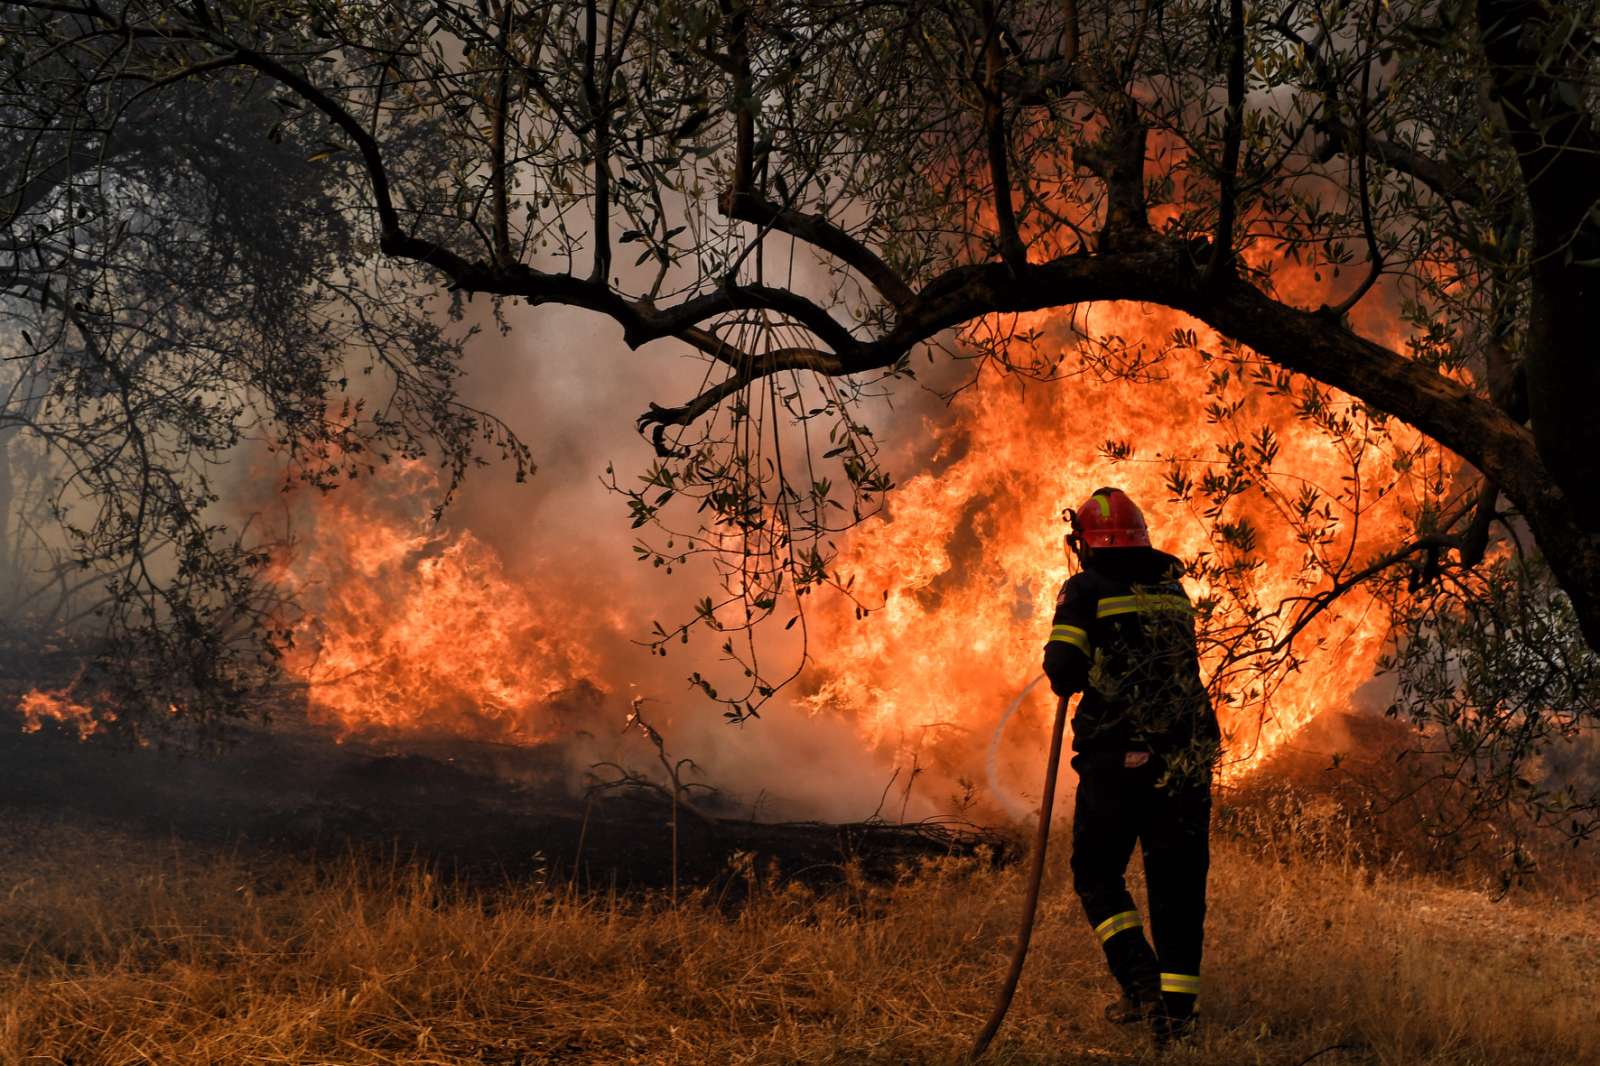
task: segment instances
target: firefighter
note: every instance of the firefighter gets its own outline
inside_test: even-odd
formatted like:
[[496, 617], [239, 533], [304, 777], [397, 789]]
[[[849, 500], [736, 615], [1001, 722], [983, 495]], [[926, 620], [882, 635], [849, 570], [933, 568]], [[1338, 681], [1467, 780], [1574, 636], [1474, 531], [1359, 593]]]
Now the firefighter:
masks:
[[[1102, 487], [1069, 516], [1068, 546], [1083, 566], [1060, 590], [1043, 664], [1053, 689], [1063, 699], [1082, 691], [1073, 719], [1072, 764], [1078, 775], [1071, 864], [1074, 886], [1123, 995], [1105, 1011], [1113, 1023], [1149, 1023], [1159, 1045], [1192, 1029], [1200, 978], [1213, 766], [1219, 750], [1219, 728], [1198, 669], [1193, 611], [1181, 581], [1182, 565], [1175, 557], [1152, 549], [1144, 517], [1125, 492]], [[1136, 841], [1141, 846], [1148, 894], [1150, 939], [1123, 878]]]

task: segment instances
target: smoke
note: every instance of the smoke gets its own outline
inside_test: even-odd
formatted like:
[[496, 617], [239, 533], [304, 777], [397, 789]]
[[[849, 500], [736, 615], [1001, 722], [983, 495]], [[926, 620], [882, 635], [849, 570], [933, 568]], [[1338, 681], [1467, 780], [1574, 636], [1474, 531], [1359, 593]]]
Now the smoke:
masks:
[[[644, 646], [657, 623], [671, 631], [718, 580], [704, 558], [669, 568], [640, 562], [626, 501], [602, 484], [609, 469], [626, 484], [656, 458], [633, 421], [650, 403], [679, 404], [702, 387], [705, 364], [663, 342], [634, 353], [611, 323], [580, 310], [508, 307], [509, 333], [486, 329], [471, 346], [462, 399], [502, 418], [531, 446], [538, 473], [518, 485], [505, 465], [474, 471], [437, 529], [396, 533], [407, 545], [384, 571], [363, 578], [391, 599], [366, 614], [376, 629], [419, 618], [385, 645], [392, 667], [353, 667], [381, 682], [404, 674], [415, 692], [441, 682], [449, 698], [402, 697], [399, 723], [371, 709], [383, 702], [363, 693], [342, 701], [379, 730], [563, 746], [573, 787], [626, 770], [662, 777], [657, 750], [627, 719], [635, 700], [689, 778], [716, 786], [728, 808], [767, 817], [915, 817], [961, 809], [978, 816], [1016, 815], [1036, 798], [1052, 702], [1042, 687], [1021, 700], [998, 738], [999, 719], [1038, 670], [1040, 640], [1067, 563], [1060, 552], [1060, 510], [1100, 484], [1119, 483], [1145, 502], [1161, 545], [1192, 559], [1220, 550], [1210, 536], [1220, 517], [1255, 522], [1257, 543], [1239, 554], [1263, 592], [1263, 605], [1307, 591], [1306, 546], [1282, 518], [1283, 494], [1235, 494], [1213, 515], [1205, 499], [1171, 503], [1173, 471], [1205, 476], [1220, 465], [1218, 443], [1268, 425], [1294, 484], [1341, 485], [1349, 457], [1293, 411], [1294, 398], [1251, 390], [1226, 419], [1213, 412], [1234, 396], [1217, 385], [1217, 367], [1193, 351], [1141, 370], [1138, 385], [1108, 373], [1033, 384], [948, 359], [861, 406], [897, 484], [882, 513], [839, 541], [841, 570], [860, 580], [855, 594], [879, 608], [862, 620], [844, 598], [811, 597], [806, 626], [785, 631], [781, 616], [760, 636], [768, 663], [796, 662], [804, 631], [814, 664], [751, 721], [736, 727], [686, 676], [727, 677], [718, 634], [701, 632], [663, 657]], [[1284, 738], [1319, 711], [1382, 697], [1360, 687], [1373, 676], [1382, 613], [1353, 593], [1347, 613], [1332, 612], [1306, 631], [1305, 644], [1320, 651], [1287, 680], [1277, 722], [1234, 721], [1249, 755]], [[1039, 316], [1042, 343], [1069, 350], [1080, 326], [1157, 352], [1187, 320], [1170, 312], [1112, 306], [1077, 324], [1065, 315]], [[420, 522], [436, 499], [390, 471], [310, 503], [317, 516], [307, 529], [334, 530], [340, 494], [394, 493], [384, 512]], [[1395, 493], [1363, 516], [1368, 536], [1397, 528], [1401, 500]], [[451, 619], [437, 598], [401, 610], [390, 601], [449, 585]], [[1390, 489], [1376, 463], [1362, 471], [1376, 500]], [[415, 680], [410, 657], [437, 657], [440, 670]], [[1329, 549], [1340, 552], [1356, 532], [1339, 527]], [[339, 571], [340, 545], [313, 581]], [[368, 519], [343, 520], [345, 543]]]
[[[443, 486], [423, 469], [393, 464], [329, 494], [299, 493], [291, 506], [297, 547], [281, 578], [306, 612], [289, 665], [310, 681], [309, 716], [345, 734], [435, 740], [443, 737], [555, 745], [567, 754], [569, 785], [576, 790], [625, 770], [663, 778], [656, 750], [627, 717], [636, 698], [672, 760], [689, 759], [684, 778], [713, 786], [724, 809], [770, 818], [815, 817], [857, 821], [879, 810], [894, 758], [863, 744], [848, 718], [819, 715], [784, 694], [745, 726], [732, 726], [686, 675], [726, 673], [716, 634], [700, 634], [661, 657], [643, 645], [657, 621], [668, 629], [692, 615], [693, 603], [713, 588], [717, 574], [701, 559], [667, 570], [639, 562], [625, 501], [602, 482], [609, 469], [625, 484], [649, 467], [654, 451], [634, 430], [634, 418], [651, 403], [679, 402], [699, 388], [704, 366], [661, 345], [641, 353], [627, 350], [616, 327], [596, 316], [561, 308], [509, 308], [510, 333], [485, 330], [470, 348], [462, 400], [502, 417], [531, 447], [538, 472], [519, 485], [506, 464], [473, 471], [435, 529], [426, 519]], [[797, 660], [798, 638], [774, 626], [764, 642], [776, 662]], [[913, 792], [884, 807], [918, 817], [944, 805]]]

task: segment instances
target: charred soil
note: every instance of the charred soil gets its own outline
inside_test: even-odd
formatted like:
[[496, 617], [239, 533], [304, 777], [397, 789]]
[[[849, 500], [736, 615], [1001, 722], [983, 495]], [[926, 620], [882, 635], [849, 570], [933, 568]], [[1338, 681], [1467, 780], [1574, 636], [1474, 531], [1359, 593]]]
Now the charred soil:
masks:
[[643, 785], [590, 791], [572, 785], [568, 756], [558, 747], [526, 748], [456, 741], [420, 742], [402, 748], [358, 742], [334, 743], [326, 733], [305, 727], [242, 731], [223, 749], [204, 753], [123, 747], [46, 728], [32, 736], [0, 731], [0, 816], [44, 817], [161, 840], [172, 839], [260, 856], [399, 858], [450, 879], [478, 885], [556, 878], [581, 889], [634, 891], [668, 887], [676, 879], [686, 888], [713, 885], [735, 900], [744, 890], [745, 870], [819, 886], [839, 883], [846, 874], [884, 880], [925, 859], [983, 853], [1000, 862], [1015, 854], [1015, 837], [956, 822], [890, 823], [874, 819], [851, 824], [756, 821], [698, 797], [674, 811], [669, 791]]

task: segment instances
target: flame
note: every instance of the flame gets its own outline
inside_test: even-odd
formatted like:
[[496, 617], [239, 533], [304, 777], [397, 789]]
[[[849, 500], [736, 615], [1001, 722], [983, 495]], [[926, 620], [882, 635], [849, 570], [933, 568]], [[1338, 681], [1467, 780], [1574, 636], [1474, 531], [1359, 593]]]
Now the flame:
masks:
[[44, 690], [35, 688], [24, 694], [19, 701], [17, 709], [23, 718], [22, 732], [38, 733], [46, 720], [73, 726], [81, 741], [100, 731], [102, 725], [116, 720], [116, 714], [109, 710], [97, 711], [90, 706], [76, 702], [71, 697], [70, 689]]
[[[1223, 351], [1223, 341], [1178, 312], [1134, 305], [1099, 306], [1025, 316], [1014, 331], [1020, 345], [1116, 335], [1153, 350], [1166, 348], [1176, 331], [1192, 332], [1194, 343], [1174, 351], [1139, 384], [1085, 373], [1068, 382], [1028, 384], [989, 372], [916, 433], [901, 433], [901, 468], [920, 470], [894, 490], [887, 515], [867, 521], [844, 539], [838, 566], [862, 599], [884, 598], [864, 621], [843, 597], [812, 608], [809, 642], [814, 663], [794, 696], [807, 712], [851, 720], [864, 748], [903, 756], [950, 779], [976, 774], [1002, 711], [1037, 674], [1056, 593], [1067, 573], [1061, 512], [1101, 484], [1118, 484], [1144, 506], [1157, 546], [1186, 559], [1220, 555], [1214, 521], [1197, 502], [1173, 503], [1166, 481], [1175, 464], [1196, 478], [1219, 466], [1218, 444], [1245, 425], [1270, 425], [1278, 446], [1273, 478], [1362, 493], [1361, 517], [1341, 516], [1323, 553], [1354, 558], [1405, 533], [1418, 502], [1398, 460], [1422, 438], [1390, 424], [1353, 468], [1351, 452], [1295, 412], [1296, 397], [1253, 386], [1235, 389], [1242, 405], [1229, 420], [1204, 416], [1206, 384], [1216, 370], [1196, 350]], [[587, 596], [533, 563], [510, 575], [493, 547], [470, 531], [445, 532], [429, 523], [426, 499], [439, 496], [438, 481], [419, 463], [401, 463], [381, 485], [351, 486], [316, 498], [313, 522], [277, 576], [302, 609], [286, 665], [306, 684], [311, 717], [345, 736], [374, 733], [449, 736], [534, 745], [571, 730], [560, 709], [564, 694], [584, 686], [603, 694], [637, 663], [608, 660], [597, 648], [637, 629], [637, 621], [582, 607]], [[1297, 639], [1298, 665], [1279, 677], [1273, 698], [1218, 702], [1235, 773], [1258, 761], [1323, 709], [1348, 707], [1355, 690], [1373, 677], [1386, 634], [1372, 594], [1358, 587], [1308, 626]], [[1255, 603], [1264, 609], [1327, 585], [1282, 512], [1284, 499], [1253, 490], [1229, 502], [1224, 518], [1251, 521], [1258, 536], [1252, 559]], [[1006, 757], [1032, 765], [1035, 743], [1023, 721]], [[1226, 596], [1196, 580], [1189, 589], [1198, 602]], [[1107, 441], [1127, 441], [1132, 452], [1114, 462], [1106, 453]], [[1039, 685], [1030, 706], [1047, 706], [1048, 694]]]
[[470, 531], [447, 532], [433, 527], [422, 501], [440, 494], [436, 478], [418, 462], [399, 463], [380, 488], [354, 486], [319, 497], [311, 528], [275, 575], [305, 614], [292, 628], [293, 644], [285, 666], [306, 684], [310, 719], [333, 727], [342, 738], [355, 734], [445, 735], [526, 745], [550, 738], [559, 727], [552, 703], [600, 674], [582, 625], [569, 604], [550, 599], [508, 575], [498, 554]]
[[[932, 444], [928, 468], [896, 488], [887, 515], [859, 527], [841, 552], [840, 573], [853, 576], [863, 600], [882, 594], [882, 607], [860, 621], [849, 603], [824, 611], [813, 632], [818, 677], [805, 701], [814, 713], [852, 715], [868, 745], [932, 757], [959, 771], [971, 767], [1007, 704], [1038, 674], [1056, 595], [1068, 572], [1061, 513], [1101, 485], [1120, 485], [1144, 508], [1157, 546], [1187, 560], [1217, 550], [1198, 506], [1173, 503], [1165, 480], [1175, 458], [1197, 476], [1216, 461], [1220, 429], [1202, 417], [1204, 384], [1212, 373], [1193, 352], [1179, 351], [1162, 363], [1166, 379], [1133, 384], [1083, 375], [1072, 381], [1028, 385], [989, 374], [955, 400], [951, 414], [924, 422], [921, 437]], [[1373, 677], [1386, 631], [1370, 594], [1358, 588], [1308, 626], [1295, 643], [1304, 661], [1280, 679], [1265, 720], [1259, 700], [1218, 705], [1235, 771], [1257, 760], [1325, 708], [1347, 706], [1354, 690]], [[1292, 400], [1252, 388], [1245, 393], [1249, 421], [1271, 425], [1280, 449], [1272, 468], [1333, 490], [1353, 473], [1349, 457], [1324, 434], [1294, 414]], [[1258, 532], [1256, 591], [1263, 607], [1315, 590], [1319, 575], [1305, 568], [1306, 549], [1266, 495], [1254, 491], [1229, 503], [1228, 518], [1249, 518]], [[1101, 305], [1080, 328], [1160, 347], [1175, 329], [1193, 330], [1214, 352], [1222, 341], [1179, 313], [1131, 305]], [[1368, 455], [1356, 475], [1369, 505], [1359, 519], [1361, 543], [1398, 536], [1406, 527], [1404, 493], [1394, 492], [1395, 468]], [[1064, 316], [1044, 314], [1023, 325], [1060, 336]], [[1132, 457], [1115, 463], [1102, 453], [1108, 439], [1132, 443]], [[1355, 522], [1344, 521], [1330, 550], [1336, 557], [1356, 534]], [[1402, 445], [1418, 438], [1394, 425], [1389, 431]], [[1217, 591], [1189, 581], [1196, 600]], [[1049, 704], [1041, 685], [1035, 703]]]

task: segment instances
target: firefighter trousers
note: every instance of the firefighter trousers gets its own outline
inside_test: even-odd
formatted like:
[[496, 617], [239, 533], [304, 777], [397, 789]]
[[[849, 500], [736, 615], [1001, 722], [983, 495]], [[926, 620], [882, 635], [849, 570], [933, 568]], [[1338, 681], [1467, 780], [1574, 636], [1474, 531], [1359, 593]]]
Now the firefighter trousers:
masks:
[[[1167, 768], [1160, 756], [1153, 756], [1142, 767], [1126, 767], [1124, 752], [1080, 752], [1071, 762], [1078, 775], [1071, 864], [1075, 889], [1117, 980], [1128, 997], [1143, 1002], [1162, 1002], [1169, 1017], [1183, 1019], [1191, 1015], [1198, 992], [1208, 869], [1211, 802], [1209, 770], [1163, 781]], [[1125, 873], [1136, 841], [1142, 848], [1153, 946], [1145, 936], [1142, 919], [1125, 884]]]

